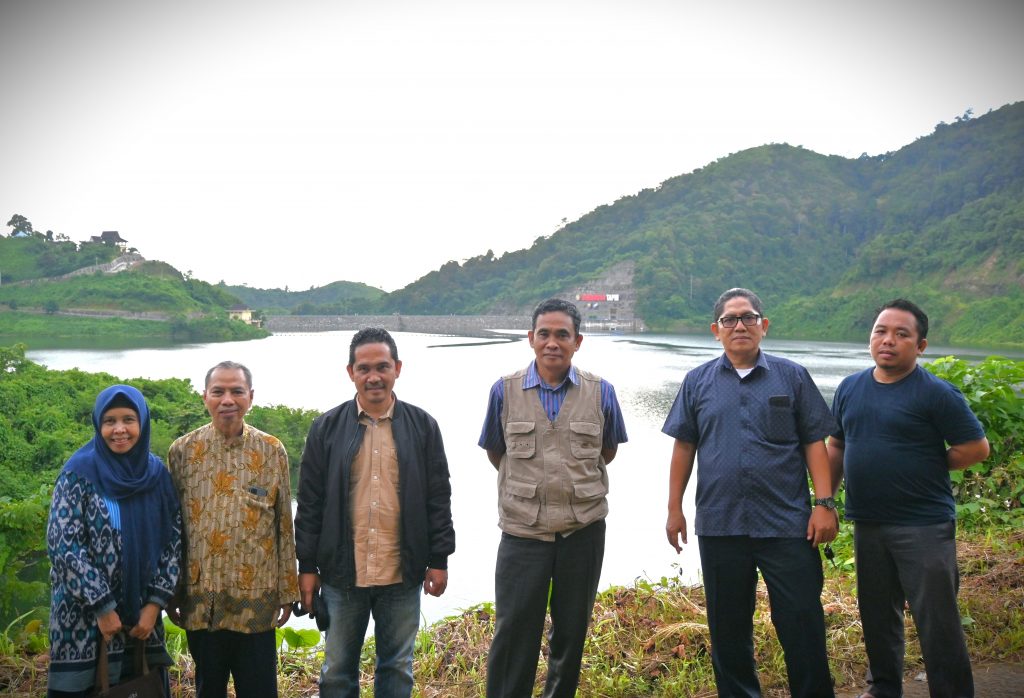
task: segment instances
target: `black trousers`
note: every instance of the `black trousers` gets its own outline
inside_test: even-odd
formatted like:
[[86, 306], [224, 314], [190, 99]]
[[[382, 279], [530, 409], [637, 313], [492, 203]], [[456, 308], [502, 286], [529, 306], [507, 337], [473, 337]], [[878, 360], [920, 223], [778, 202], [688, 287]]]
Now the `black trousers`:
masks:
[[190, 653], [195, 664], [196, 692], [197, 698], [226, 698], [229, 675], [233, 677], [236, 698], [277, 698], [277, 662], [275, 630], [250, 634], [226, 630], [210, 631], [186, 631]]
[[820, 553], [803, 538], [756, 538], [744, 536], [698, 536], [712, 650], [712, 660], [719, 697], [754, 698], [761, 695], [754, 657], [753, 636], [753, 617], [758, 569], [765, 580], [771, 608], [771, 618], [784, 652], [790, 692], [793, 698], [833, 698], [834, 690], [827, 657], [823, 611], [820, 598], [823, 585], [823, 576]]
[[498, 549], [495, 578], [496, 618], [494, 637], [488, 655], [487, 698], [527, 698], [532, 695], [550, 591], [551, 628], [549, 638], [550, 655], [543, 698], [570, 698], [576, 694], [584, 645], [596, 595], [603, 561], [606, 525], [603, 519], [567, 536], [557, 536], [554, 542], [537, 541], [503, 534]]
[[919, 526], [904, 526], [855, 522], [854, 534], [858, 587], [858, 600], [870, 670], [871, 694], [879, 698], [896, 698], [902, 695], [904, 653], [904, 605], [909, 603], [917, 630], [927, 674], [929, 693], [934, 698], [971, 698], [975, 695], [972, 670], [957, 602], [959, 575], [956, 559], [955, 522]]

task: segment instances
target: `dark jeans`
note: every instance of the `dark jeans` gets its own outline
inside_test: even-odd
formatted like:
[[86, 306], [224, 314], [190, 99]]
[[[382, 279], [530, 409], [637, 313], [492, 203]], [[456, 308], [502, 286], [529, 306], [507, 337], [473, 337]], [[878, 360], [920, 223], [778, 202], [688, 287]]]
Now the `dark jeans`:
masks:
[[934, 698], [970, 698], [974, 696], [973, 677], [956, 599], [959, 580], [956, 558], [954, 522], [920, 526], [903, 526], [855, 522], [854, 539], [858, 586], [858, 599], [871, 677], [870, 693], [878, 698], [897, 698], [902, 695], [903, 664], [905, 651], [904, 632], [904, 606], [908, 601], [916, 626], [927, 674], [930, 695]]
[[551, 629], [549, 639], [550, 652], [544, 698], [566, 698], [574, 696], [578, 685], [583, 649], [596, 595], [603, 561], [606, 525], [603, 519], [567, 536], [558, 535], [552, 543], [502, 534], [497, 556], [495, 576], [496, 619], [494, 636], [488, 655], [487, 698], [527, 698], [532, 695], [550, 590]]
[[834, 694], [826, 649], [824, 619], [820, 596], [824, 583], [819, 551], [803, 538], [756, 538], [744, 536], [698, 536], [712, 651], [712, 660], [719, 697], [752, 698], [761, 695], [754, 657], [753, 634], [753, 616], [756, 598], [757, 570], [761, 571], [768, 591], [772, 621], [784, 652], [790, 691], [793, 698], [831, 698]]
[[360, 695], [359, 674], [362, 650], [370, 617], [374, 619], [376, 659], [374, 679], [374, 697], [379, 698], [409, 698], [413, 688], [413, 652], [419, 627], [422, 586], [398, 584], [375, 587], [356, 587], [341, 589], [323, 584], [322, 588], [324, 600], [328, 607], [330, 622], [326, 635], [324, 660], [321, 669], [320, 698], [356, 698]]
[[226, 698], [229, 675], [233, 678], [236, 698], [277, 698], [277, 663], [275, 630], [251, 634], [225, 630], [211, 630], [186, 631], [190, 654], [195, 664], [196, 698]]

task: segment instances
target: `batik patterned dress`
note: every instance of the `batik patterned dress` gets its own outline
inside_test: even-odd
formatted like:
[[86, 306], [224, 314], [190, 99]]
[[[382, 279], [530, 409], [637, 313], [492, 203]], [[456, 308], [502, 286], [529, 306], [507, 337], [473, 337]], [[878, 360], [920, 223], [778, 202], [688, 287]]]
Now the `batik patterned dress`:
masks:
[[[115, 608], [121, 585], [121, 534], [117, 501], [100, 497], [91, 482], [72, 473], [62, 473], [56, 482], [49, 517], [47, 540], [51, 561], [51, 607], [49, 633], [51, 646], [50, 687], [62, 691], [79, 691], [91, 687], [95, 679], [98, 644], [97, 617]], [[164, 608], [173, 594], [179, 575], [182, 521], [180, 511], [173, 524], [174, 536], [161, 555], [157, 572], [148, 589], [146, 602], [154, 602]], [[146, 643], [147, 658], [151, 666], [168, 665], [172, 663], [165, 650], [163, 624], [158, 622]], [[108, 650], [112, 680], [117, 681], [124, 652], [124, 633], [118, 633], [113, 639]]]

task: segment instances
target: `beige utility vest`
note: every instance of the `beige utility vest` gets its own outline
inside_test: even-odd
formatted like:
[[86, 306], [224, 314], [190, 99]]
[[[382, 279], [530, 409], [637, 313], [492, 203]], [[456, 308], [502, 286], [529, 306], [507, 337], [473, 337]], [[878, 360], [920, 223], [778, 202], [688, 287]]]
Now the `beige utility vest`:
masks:
[[502, 414], [506, 451], [500, 462], [498, 475], [499, 527], [510, 535], [546, 541], [554, 540], [557, 533], [566, 535], [607, 516], [608, 477], [602, 451], [604, 415], [601, 406], [600, 377], [577, 369], [579, 385], [570, 383], [556, 420], [550, 421], [534, 389], [523, 390], [522, 381], [528, 369], [504, 377], [504, 400]]

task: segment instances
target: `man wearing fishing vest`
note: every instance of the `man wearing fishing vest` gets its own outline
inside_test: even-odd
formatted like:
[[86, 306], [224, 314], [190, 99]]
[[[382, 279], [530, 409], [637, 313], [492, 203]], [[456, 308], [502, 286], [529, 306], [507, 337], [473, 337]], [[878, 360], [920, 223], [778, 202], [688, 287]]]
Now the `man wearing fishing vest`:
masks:
[[595, 375], [575, 368], [571, 362], [582, 341], [579, 310], [570, 302], [550, 298], [536, 307], [528, 337], [536, 358], [528, 367], [498, 380], [491, 389], [485, 421], [479, 443], [498, 472], [499, 526], [502, 530], [495, 571], [496, 623], [488, 658], [487, 691], [488, 698], [526, 697], [532, 694], [550, 591], [550, 652], [544, 698], [574, 696], [578, 684], [583, 648], [599, 582], [604, 552], [608, 483], [606, 468], [627, 436], [613, 386]]

